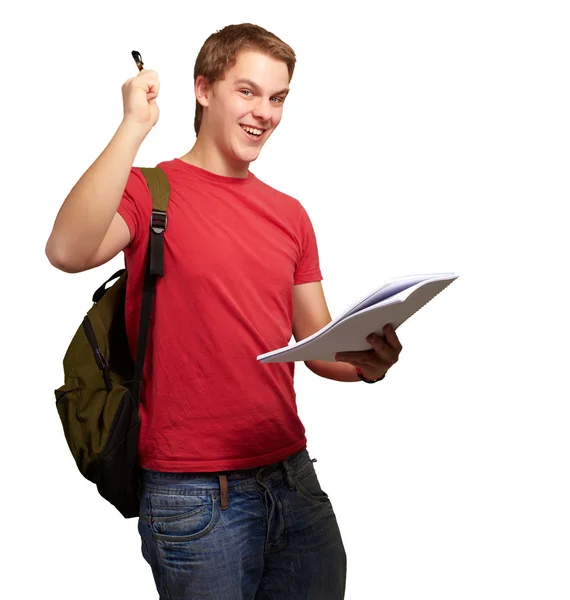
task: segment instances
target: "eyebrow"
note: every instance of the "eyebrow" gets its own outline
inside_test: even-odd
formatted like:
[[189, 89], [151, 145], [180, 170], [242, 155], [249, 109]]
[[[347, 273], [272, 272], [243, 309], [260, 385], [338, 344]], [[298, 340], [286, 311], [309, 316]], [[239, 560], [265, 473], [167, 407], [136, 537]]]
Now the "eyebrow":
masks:
[[[235, 85], [242, 83], [246, 84], [252, 87], [256, 92], [260, 92], [261, 88], [257, 84], [251, 80], [247, 78], [241, 78], [234, 81]], [[274, 96], [283, 94], [287, 95], [291, 88], [285, 88], [273, 94]]]

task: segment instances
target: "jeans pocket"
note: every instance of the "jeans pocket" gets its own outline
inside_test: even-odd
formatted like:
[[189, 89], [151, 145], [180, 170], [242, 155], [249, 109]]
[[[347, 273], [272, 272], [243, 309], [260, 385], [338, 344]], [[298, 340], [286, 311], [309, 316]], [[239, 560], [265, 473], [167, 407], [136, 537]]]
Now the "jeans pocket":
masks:
[[313, 460], [301, 466], [294, 475], [297, 491], [304, 496], [312, 500], [319, 502], [325, 502], [329, 500], [328, 494], [322, 490], [313, 464]]
[[172, 494], [151, 492], [148, 496], [149, 521], [154, 537], [158, 540], [170, 542], [184, 542], [194, 540], [205, 536], [213, 530], [220, 517], [219, 507], [214, 494]]

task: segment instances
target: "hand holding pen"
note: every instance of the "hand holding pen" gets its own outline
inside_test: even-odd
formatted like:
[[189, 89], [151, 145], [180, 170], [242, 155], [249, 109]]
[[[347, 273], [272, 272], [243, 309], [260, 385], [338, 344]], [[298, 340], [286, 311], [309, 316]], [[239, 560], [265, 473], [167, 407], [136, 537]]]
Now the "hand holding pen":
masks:
[[159, 116], [159, 108], [156, 102], [160, 88], [160, 83], [156, 71], [145, 69], [143, 67], [142, 57], [139, 52], [133, 50], [131, 54], [140, 72], [134, 77], [127, 80], [122, 87], [124, 114], [123, 122], [131, 123], [142, 127], [145, 135], [152, 129], [158, 120]]

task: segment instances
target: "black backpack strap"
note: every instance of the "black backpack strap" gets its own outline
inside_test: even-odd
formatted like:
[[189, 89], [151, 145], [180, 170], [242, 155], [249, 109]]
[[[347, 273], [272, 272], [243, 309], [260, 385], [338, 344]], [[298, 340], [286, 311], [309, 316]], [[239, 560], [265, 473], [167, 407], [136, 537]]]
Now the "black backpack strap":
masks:
[[167, 226], [167, 210], [170, 191], [170, 185], [167, 177], [163, 170], [158, 167], [150, 168], [139, 168], [144, 176], [152, 196], [153, 208], [151, 216], [149, 242], [146, 265], [136, 351], [132, 392], [138, 406], [140, 402], [144, 365], [152, 312], [157, 278], [164, 275], [164, 232]]
[[109, 282], [121, 276], [125, 271], [125, 269], [121, 269], [114, 274], [96, 290], [94, 294], [92, 299], [94, 303], [98, 303], [106, 292], [107, 291], [106, 286]]

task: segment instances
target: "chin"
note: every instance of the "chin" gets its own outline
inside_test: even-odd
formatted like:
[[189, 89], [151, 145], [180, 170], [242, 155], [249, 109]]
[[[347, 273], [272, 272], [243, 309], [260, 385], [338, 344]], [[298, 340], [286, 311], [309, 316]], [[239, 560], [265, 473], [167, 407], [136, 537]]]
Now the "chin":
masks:
[[259, 157], [260, 151], [261, 150], [257, 150], [256, 152], [247, 153], [243, 152], [234, 152], [234, 156], [239, 160], [245, 163], [253, 162], [254, 161]]

